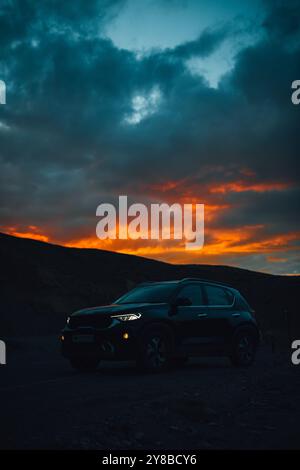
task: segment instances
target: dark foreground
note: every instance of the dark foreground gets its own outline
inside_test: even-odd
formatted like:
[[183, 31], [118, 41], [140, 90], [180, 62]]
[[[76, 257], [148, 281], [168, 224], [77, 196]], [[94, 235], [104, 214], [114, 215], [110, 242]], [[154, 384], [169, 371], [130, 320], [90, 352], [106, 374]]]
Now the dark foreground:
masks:
[[207, 359], [195, 360], [183, 367], [158, 375], [145, 375], [138, 373], [131, 363], [103, 363], [95, 375], [80, 375], [70, 368], [68, 362], [60, 357], [55, 338], [48, 338], [38, 340], [14, 341], [7, 357], [8, 365], [0, 367], [0, 393], [1, 423], [0, 448], [5, 449], [157, 449], [227, 449], [300, 448], [300, 402], [299, 398], [300, 382], [300, 366], [291, 366], [290, 355], [272, 354], [268, 345], [262, 348], [254, 366], [245, 370], [232, 368], [227, 359]]

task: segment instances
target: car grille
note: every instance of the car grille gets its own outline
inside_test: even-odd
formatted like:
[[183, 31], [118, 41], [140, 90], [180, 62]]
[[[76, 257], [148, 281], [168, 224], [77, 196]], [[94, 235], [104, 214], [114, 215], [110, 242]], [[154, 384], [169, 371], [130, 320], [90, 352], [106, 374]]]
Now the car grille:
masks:
[[90, 327], [94, 328], [103, 329], [109, 327], [112, 322], [112, 320], [110, 316], [101, 314], [102, 315], [94, 315], [84, 314], [86, 315], [81, 315], [75, 316], [70, 318], [69, 327], [71, 328]]

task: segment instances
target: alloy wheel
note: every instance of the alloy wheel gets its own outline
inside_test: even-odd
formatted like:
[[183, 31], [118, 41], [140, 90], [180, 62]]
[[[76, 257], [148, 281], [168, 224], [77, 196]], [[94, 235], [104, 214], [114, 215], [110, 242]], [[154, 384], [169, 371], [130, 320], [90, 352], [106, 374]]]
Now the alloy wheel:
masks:
[[250, 364], [253, 359], [254, 353], [254, 344], [250, 337], [248, 336], [243, 336], [239, 339], [238, 344], [237, 352], [239, 359], [240, 363], [245, 365]]
[[158, 336], [153, 336], [148, 342], [146, 350], [147, 361], [151, 367], [157, 369], [162, 368], [166, 364], [167, 360], [167, 347], [166, 343], [162, 337]]

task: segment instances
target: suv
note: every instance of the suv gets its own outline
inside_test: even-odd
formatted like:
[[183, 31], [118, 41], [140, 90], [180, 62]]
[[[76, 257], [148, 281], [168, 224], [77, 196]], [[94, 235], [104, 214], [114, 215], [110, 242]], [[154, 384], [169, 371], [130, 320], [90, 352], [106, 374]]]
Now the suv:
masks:
[[188, 357], [206, 355], [228, 356], [235, 366], [249, 366], [254, 360], [259, 340], [259, 330], [251, 308], [239, 292], [235, 289], [215, 282], [197, 279], [184, 279], [174, 281], [142, 283], [110, 305], [79, 310], [67, 318], [67, 323], [61, 334], [62, 355], [70, 360], [72, 366], [78, 370], [89, 371], [95, 369], [101, 359], [131, 360], [135, 359], [142, 368], [150, 370], [161, 370], [172, 362], [185, 362]]

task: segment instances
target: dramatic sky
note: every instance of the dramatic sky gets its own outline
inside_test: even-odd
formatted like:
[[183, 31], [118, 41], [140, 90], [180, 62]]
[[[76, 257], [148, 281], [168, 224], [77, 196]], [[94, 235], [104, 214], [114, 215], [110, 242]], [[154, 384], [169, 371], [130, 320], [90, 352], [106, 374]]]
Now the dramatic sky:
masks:
[[[227, 264], [274, 273], [290, 274], [299, 273], [299, 233], [300, 107], [291, 103], [291, 82], [300, 78], [300, 0], [66, 0], [0, 0], [0, 77], [7, 85], [7, 104], [0, 107], [0, 231], [71, 246], [104, 248], [179, 263]], [[186, 251], [179, 241], [101, 241], [96, 238], [96, 207], [103, 202], [117, 202], [118, 194], [127, 194], [131, 202], [196, 202], [205, 204], [205, 247], [198, 251]]]

